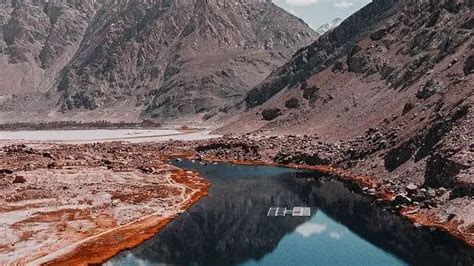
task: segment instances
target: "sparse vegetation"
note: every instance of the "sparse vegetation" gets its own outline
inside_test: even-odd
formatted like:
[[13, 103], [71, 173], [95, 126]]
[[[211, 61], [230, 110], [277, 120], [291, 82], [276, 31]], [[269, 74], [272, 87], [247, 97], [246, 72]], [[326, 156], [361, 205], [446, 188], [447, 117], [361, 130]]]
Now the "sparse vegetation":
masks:
[[264, 120], [270, 121], [276, 118], [282, 114], [280, 109], [278, 108], [269, 108], [271, 109], [266, 109], [262, 111], [262, 116]]
[[285, 103], [285, 107], [288, 108], [297, 108], [299, 106], [299, 102], [298, 99], [294, 98], [292, 98], [288, 99]]

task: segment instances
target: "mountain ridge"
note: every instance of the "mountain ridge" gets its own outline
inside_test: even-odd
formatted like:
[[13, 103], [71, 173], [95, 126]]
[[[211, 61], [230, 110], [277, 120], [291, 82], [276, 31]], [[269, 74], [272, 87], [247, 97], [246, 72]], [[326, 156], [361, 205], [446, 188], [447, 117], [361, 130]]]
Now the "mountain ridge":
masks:
[[322, 35], [328, 31], [331, 30], [339, 25], [339, 24], [344, 20], [338, 17], [329, 22], [322, 25], [315, 31], [321, 35]]
[[242, 98], [248, 90], [259, 82], [275, 68], [284, 63], [298, 49], [313, 41], [318, 35], [302, 21], [266, 0], [252, 1], [247, 0], [231, 1], [224, 0], [206, 1], [202, 0], [186, 1], [179, 0], [169, 1], [67, 1], [63, 3], [52, 1], [4, 1], [0, 2], [2, 18], [3, 60], [0, 64], [5, 71], [0, 80], [4, 85], [3, 94], [0, 99], [0, 107], [6, 119], [19, 112], [18, 119], [25, 119], [35, 112], [49, 113], [52, 120], [67, 117], [115, 119], [135, 120], [146, 118], [165, 120], [187, 117], [193, 118], [208, 118], [225, 111], [225, 106]]
[[[473, 162], [474, 142], [474, 92], [473, 87], [474, 59], [474, 21], [472, 1], [454, 0], [426, 1], [391, 0], [375, 0], [307, 47], [299, 50], [291, 60], [274, 72], [264, 81], [249, 92], [245, 101], [239, 107], [243, 112], [215, 132], [222, 134], [246, 136], [286, 136], [289, 143], [293, 140], [300, 140], [299, 144], [288, 150], [272, 151], [278, 155], [270, 159], [277, 162], [303, 164], [308, 160], [317, 164], [337, 161], [339, 166], [349, 170], [359, 176], [369, 176], [387, 185], [401, 197], [410, 196], [409, 201], [419, 203], [406, 187], [449, 189], [452, 193], [437, 204], [430, 205], [430, 216], [441, 221], [446, 220], [446, 213], [452, 212], [464, 222], [459, 225], [460, 231], [472, 233], [473, 217], [465, 214], [473, 211], [471, 199], [474, 191], [474, 169]], [[307, 144], [309, 140], [318, 140], [320, 144], [329, 143], [330, 148]], [[326, 153], [332, 154], [324, 159]]]

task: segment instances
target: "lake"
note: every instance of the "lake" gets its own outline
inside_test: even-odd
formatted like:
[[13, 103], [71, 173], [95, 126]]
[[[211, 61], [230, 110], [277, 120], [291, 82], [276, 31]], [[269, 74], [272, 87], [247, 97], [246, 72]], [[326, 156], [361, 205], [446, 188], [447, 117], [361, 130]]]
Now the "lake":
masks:
[[[443, 233], [425, 228], [419, 228], [374, 204], [363, 196], [354, 193], [342, 183], [316, 173], [279, 167], [249, 166], [238, 166], [225, 163], [202, 165], [198, 162], [182, 161], [173, 163], [179, 167], [198, 171], [213, 183], [208, 196], [200, 201], [169, 224], [153, 238], [134, 249], [123, 252], [105, 264], [108, 265], [290, 265], [405, 265], [409, 264], [422, 265], [474, 265], [474, 251]], [[267, 217], [269, 208], [274, 206], [289, 207], [311, 207], [311, 217]]]

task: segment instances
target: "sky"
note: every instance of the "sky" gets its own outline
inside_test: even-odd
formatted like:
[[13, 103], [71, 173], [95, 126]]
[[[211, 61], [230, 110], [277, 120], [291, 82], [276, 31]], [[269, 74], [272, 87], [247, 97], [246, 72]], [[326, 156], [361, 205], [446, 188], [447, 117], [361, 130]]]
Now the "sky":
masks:
[[344, 19], [352, 14], [370, 2], [372, 0], [273, 0], [274, 3], [302, 19], [310, 26], [314, 29], [316, 29], [323, 24], [327, 23], [338, 17]]

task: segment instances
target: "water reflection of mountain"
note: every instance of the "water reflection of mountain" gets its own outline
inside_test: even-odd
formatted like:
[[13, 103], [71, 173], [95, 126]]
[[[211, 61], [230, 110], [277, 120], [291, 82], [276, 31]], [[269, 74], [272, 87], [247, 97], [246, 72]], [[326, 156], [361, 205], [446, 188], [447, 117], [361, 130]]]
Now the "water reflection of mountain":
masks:
[[310, 219], [287, 217], [267, 217], [266, 213], [269, 206], [308, 206], [317, 207], [325, 212], [330, 217], [346, 226], [352, 231], [373, 244], [393, 254], [411, 264], [434, 265], [450, 265], [454, 264], [473, 265], [473, 250], [465, 247], [443, 234], [430, 232], [415, 227], [392, 214], [372, 205], [365, 197], [353, 193], [340, 182], [313, 181], [306, 178], [308, 174], [277, 168], [247, 166], [213, 165], [206, 167], [183, 162], [181, 166], [187, 168], [198, 167], [202, 174], [212, 180], [211, 196], [204, 199], [170, 224], [154, 238], [131, 251], [134, 256], [154, 264], [161, 263], [183, 265], [198, 264], [203, 265], [223, 265], [236, 264], [252, 259], [258, 260], [273, 251], [284, 236], [294, 231], [296, 227]]
[[316, 206], [333, 219], [345, 225], [353, 232], [375, 245], [413, 265], [474, 265], [474, 250], [468, 247], [444, 233], [438, 231], [432, 232], [425, 228], [418, 228], [410, 223], [372, 203], [365, 197], [353, 192], [340, 182], [318, 181], [309, 186], [305, 180], [287, 179], [286, 184], [288, 189], [294, 190], [308, 205]]
[[[287, 189], [284, 182], [266, 182], [270, 176], [278, 180], [288, 179], [288, 171], [281, 169], [277, 171], [270, 170], [266, 171], [238, 171], [234, 173], [224, 174], [226, 178], [211, 178], [213, 185], [210, 193], [219, 194], [204, 199], [169, 225], [154, 238], [148, 241], [132, 251], [135, 257], [144, 259], [151, 263], [161, 263], [183, 265], [195, 264], [206, 265], [226, 265], [240, 263], [250, 259], [258, 260], [274, 249], [282, 238], [288, 233], [293, 232], [298, 225], [310, 219], [308, 218], [278, 217], [267, 217], [266, 214], [270, 205], [294, 207], [303, 204], [296, 191]], [[235, 172], [236, 168], [219, 170], [220, 173], [224, 173], [228, 170]], [[208, 169], [206, 176], [214, 175], [213, 169]], [[246, 176], [237, 176], [242, 173]], [[280, 219], [276, 223], [275, 219]]]

